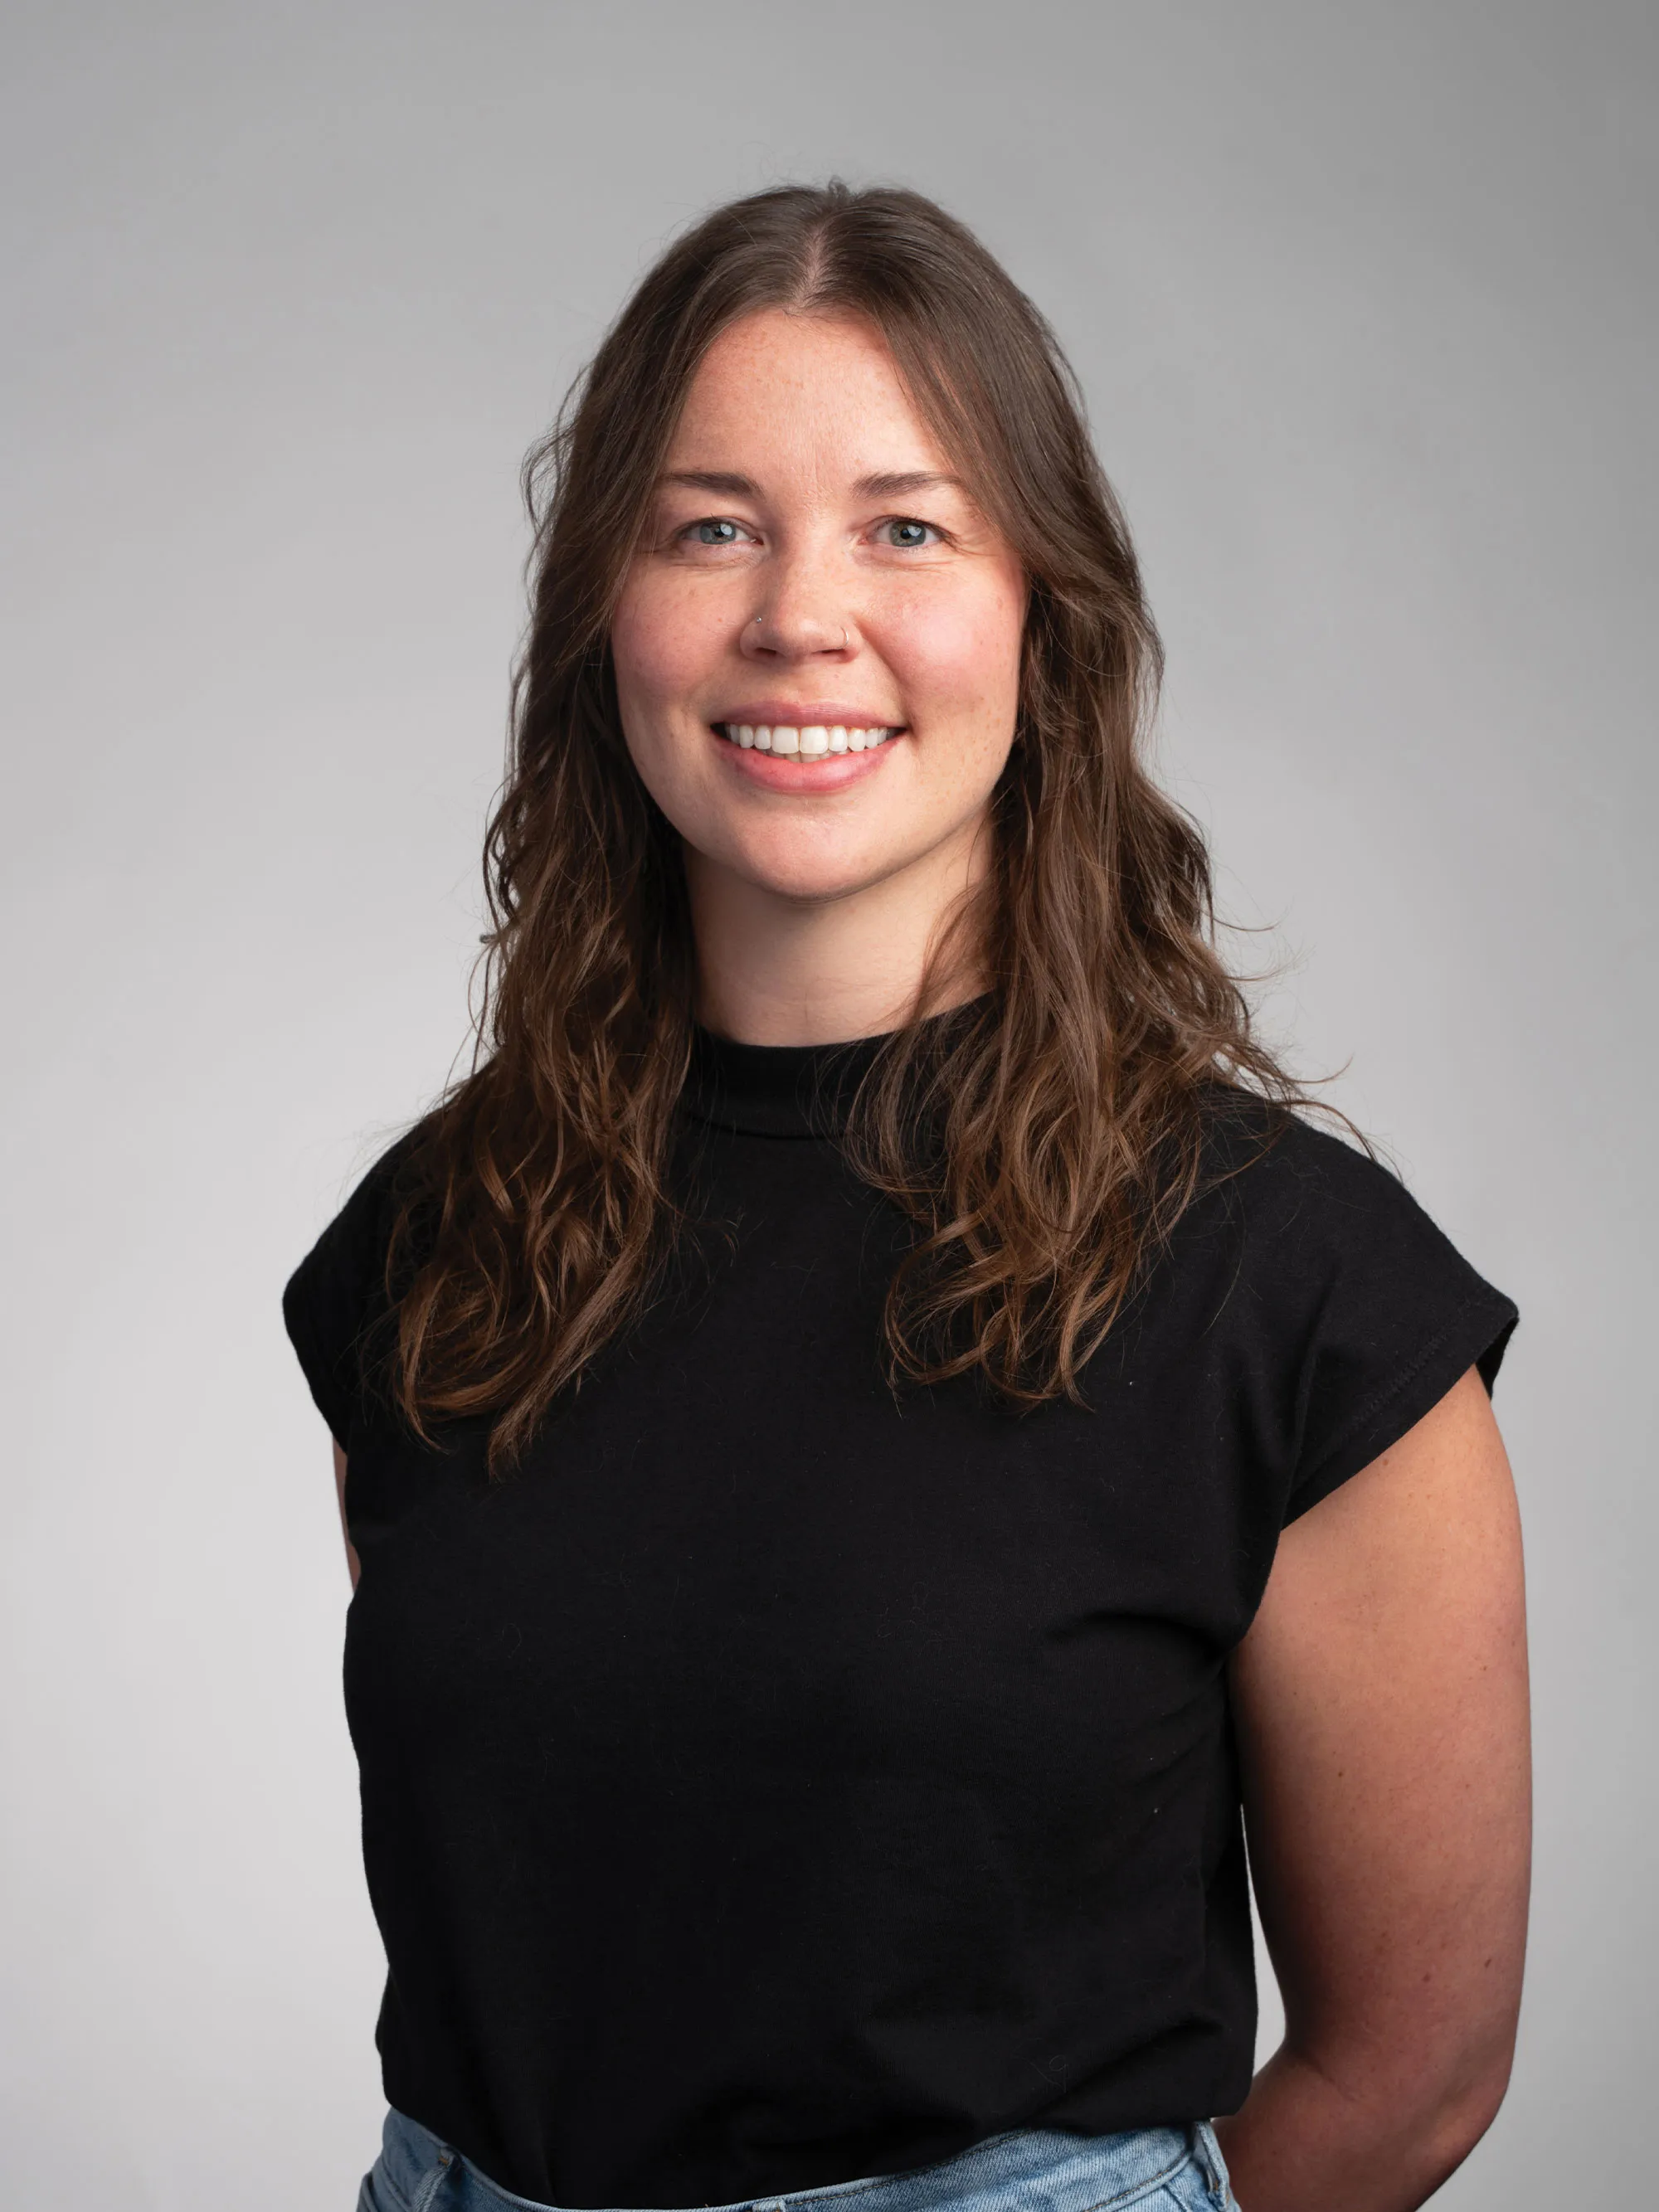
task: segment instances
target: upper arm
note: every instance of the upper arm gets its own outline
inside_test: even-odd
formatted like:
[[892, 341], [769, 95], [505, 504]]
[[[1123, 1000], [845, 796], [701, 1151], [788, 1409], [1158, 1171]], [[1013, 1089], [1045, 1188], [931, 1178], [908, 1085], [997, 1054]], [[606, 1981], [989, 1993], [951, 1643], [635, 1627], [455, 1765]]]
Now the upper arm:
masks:
[[1506, 2075], [1520, 1984], [1528, 1869], [1528, 1740], [1521, 1543], [1514, 1490], [1486, 1389], [1471, 1371], [1394, 1447], [1285, 1529], [1257, 1620], [1234, 1656], [1231, 1681], [1253, 1872], [1265, 1932], [1285, 1999], [1288, 2043], [1364, 2094], [1403, 2092], [1412, 2073], [1465, 2069], [1474, 2087]]
[[349, 1575], [354, 1592], [357, 1585], [361, 1571], [359, 1559], [350, 1537], [346, 1510], [345, 1493], [348, 1464], [347, 1455], [337, 1441], [334, 1439], [332, 1445], [337, 1498]]

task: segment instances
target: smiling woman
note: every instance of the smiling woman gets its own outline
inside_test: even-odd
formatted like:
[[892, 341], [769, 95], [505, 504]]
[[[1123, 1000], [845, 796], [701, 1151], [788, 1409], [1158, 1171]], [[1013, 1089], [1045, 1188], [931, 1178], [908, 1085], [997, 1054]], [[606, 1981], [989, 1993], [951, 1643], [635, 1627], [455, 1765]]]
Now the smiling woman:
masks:
[[[831, 187], [769, 191], [708, 216], [647, 275], [531, 469], [536, 582], [506, 787], [489, 836], [489, 987], [475, 1067], [369, 1175], [288, 1286], [288, 1325], [332, 1436], [353, 1574], [346, 1696], [362, 1772], [365, 1862], [390, 1963], [379, 2035], [390, 2112], [362, 2209], [786, 2204], [855, 2186], [862, 2212], [1043, 2203], [1401, 2212], [1427, 2197], [1488, 2124], [1506, 2080], [1518, 1995], [1527, 1871], [1525, 1670], [1514, 1498], [1487, 1399], [1515, 1316], [1378, 1164], [1309, 1122], [1211, 942], [1206, 848], [1139, 757], [1159, 658], [1130, 544], [1047, 325], [972, 236], [914, 193]], [[1287, 2010], [1285, 2045], [1255, 2080], [1247, 1818], [1252, 1870]]]
[[[641, 550], [623, 585], [611, 631], [619, 711], [632, 760], [647, 789], [681, 835], [694, 925], [715, 1027], [769, 1043], [872, 1034], [904, 1017], [939, 916], [976, 886], [989, 863], [989, 810], [1016, 729], [1026, 582], [1014, 550], [980, 509], [918, 416], [879, 331], [861, 318], [771, 309], [728, 326], [711, 345], [689, 390]], [[967, 996], [979, 979], [957, 976], [945, 989]], [[751, 1002], [740, 1008], [716, 1002], [734, 988]]]

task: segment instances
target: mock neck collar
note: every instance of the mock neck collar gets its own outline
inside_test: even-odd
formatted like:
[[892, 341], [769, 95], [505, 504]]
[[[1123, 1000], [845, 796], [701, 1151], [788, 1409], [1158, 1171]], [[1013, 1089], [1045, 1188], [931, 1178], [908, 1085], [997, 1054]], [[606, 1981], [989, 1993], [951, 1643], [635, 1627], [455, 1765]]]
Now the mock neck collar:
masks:
[[[892, 1032], [839, 1042], [799, 1046], [766, 1046], [741, 1043], [696, 1025], [691, 1066], [684, 1096], [684, 1106], [698, 1119], [744, 1133], [785, 1138], [834, 1138], [843, 1133], [860, 1085]], [[924, 1026], [930, 1030], [983, 1008], [982, 997], [931, 1018]]]
[[783, 1138], [834, 1138], [843, 1132], [858, 1086], [885, 1041], [882, 1036], [828, 1044], [780, 1047], [748, 1044], [723, 1037], [699, 1025], [696, 1030], [691, 1068], [685, 1092], [685, 1105], [698, 1119], [744, 1133]]

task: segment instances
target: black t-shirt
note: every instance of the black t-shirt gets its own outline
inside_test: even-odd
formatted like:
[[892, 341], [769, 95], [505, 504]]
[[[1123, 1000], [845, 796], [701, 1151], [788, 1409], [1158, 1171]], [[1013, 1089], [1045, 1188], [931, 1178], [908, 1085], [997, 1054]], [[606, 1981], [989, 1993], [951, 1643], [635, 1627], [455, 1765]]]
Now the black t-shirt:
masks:
[[1083, 1379], [1088, 1401], [1011, 1415], [972, 1382], [890, 1393], [879, 1364], [880, 1302], [908, 1229], [844, 1164], [833, 1115], [870, 1050], [747, 1048], [700, 1036], [679, 1170], [708, 1224], [672, 1291], [569, 1392], [514, 1476], [488, 1482], [482, 1422], [419, 1447], [364, 1388], [356, 1346], [376, 1311], [394, 1152], [367, 1177], [288, 1285], [285, 1317], [320, 1410], [349, 1455], [348, 1518], [362, 1569], [346, 1630], [346, 1705], [362, 1771], [364, 1861], [390, 1967], [378, 2033], [386, 2096], [515, 2193], [568, 2207], [720, 2204], [923, 2165], [1022, 2125], [1106, 2133], [1234, 2110], [1249, 2086], [1255, 2012], [1246, 1871], [1224, 1668], [1260, 1601], [1280, 1528], [1378, 1455], [1476, 1362], [1490, 1384], [1515, 1316], [1382, 1167], [1297, 1120], [1263, 1150], [1255, 1109], [1217, 1115], [1213, 1164], [1243, 1167], [1196, 1202]]

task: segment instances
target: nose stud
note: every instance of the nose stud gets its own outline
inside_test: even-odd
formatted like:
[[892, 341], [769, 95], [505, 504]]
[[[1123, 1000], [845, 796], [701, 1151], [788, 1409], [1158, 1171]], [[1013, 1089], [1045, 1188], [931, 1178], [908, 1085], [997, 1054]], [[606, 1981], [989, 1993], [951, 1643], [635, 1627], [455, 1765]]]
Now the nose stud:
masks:
[[[836, 650], [846, 652], [850, 645], [850, 632], [848, 627], [843, 624], [841, 642]], [[765, 617], [758, 613], [752, 620], [757, 626], [763, 626]]]

